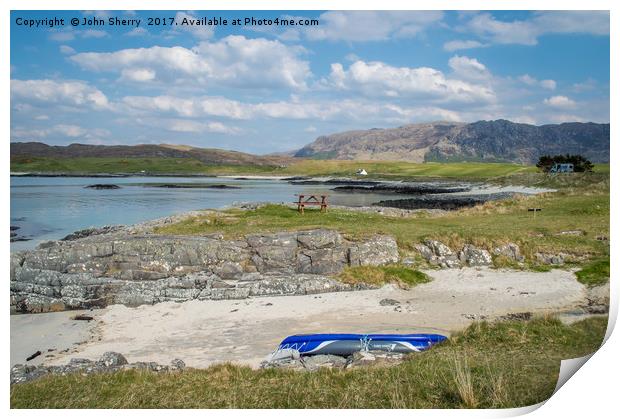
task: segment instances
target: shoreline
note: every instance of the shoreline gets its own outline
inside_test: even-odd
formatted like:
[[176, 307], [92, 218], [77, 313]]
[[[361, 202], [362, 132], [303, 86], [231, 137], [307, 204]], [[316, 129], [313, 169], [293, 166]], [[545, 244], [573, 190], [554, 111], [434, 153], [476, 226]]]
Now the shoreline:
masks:
[[[257, 368], [260, 362], [288, 335], [304, 333], [352, 332], [359, 333], [400, 333], [433, 332], [448, 335], [463, 329], [475, 321], [500, 319], [504, 316], [527, 316], [569, 312], [587, 314], [581, 307], [587, 304], [589, 290], [577, 281], [572, 271], [558, 269], [547, 272], [533, 272], [483, 268], [465, 268], [426, 271], [434, 280], [405, 291], [390, 284], [379, 289], [292, 296], [268, 296], [239, 300], [168, 302], [131, 308], [119, 305], [91, 311], [86, 310], [41, 314], [22, 314], [11, 317], [11, 330], [20, 330], [20, 335], [11, 337], [11, 363], [23, 363], [25, 357], [39, 350], [44, 354], [30, 363], [63, 364], [74, 358], [98, 359], [105, 351], [122, 352], [129, 361], [151, 361], [167, 364], [174, 358], [182, 358], [189, 367], [204, 368], [216, 363], [231, 362]], [[82, 312], [95, 317], [91, 322], [66, 319]], [[80, 342], [70, 342], [66, 329], [89, 338]], [[387, 299], [396, 300], [390, 304], [380, 303]]]

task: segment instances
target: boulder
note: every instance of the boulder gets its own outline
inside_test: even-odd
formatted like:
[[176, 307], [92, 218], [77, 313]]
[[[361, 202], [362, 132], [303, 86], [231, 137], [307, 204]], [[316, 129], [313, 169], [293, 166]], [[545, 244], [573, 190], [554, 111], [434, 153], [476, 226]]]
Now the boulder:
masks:
[[115, 352], [105, 352], [99, 360], [98, 362], [107, 367], [113, 367], [120, 366], [128, 364], [127, 360], [122, 354]]
[[436, 256], [441, 257], [445, 257], [454, 255], [453, 251], [446, 245], [436, 240], [425, 240], [425, 244], [432, 252]]
[[297, 233], [297, 240], [303, 248], [312, 250], [328, 248], [333, 248], [341, 245], [342, 241], [342, 237], [337, 231], [321, 229], [320, 230], [304, 231]]
[[375, 351], [361, 351], [353, 354], [348, 360], [346, 368], [349, 369], [372, 366], [385, 366], [394, 365], [402, 362], [404, 358], [404, 354], [395, 352]]
[[492, 258], [490, 254], [487, 250], [477, 248], [473, 245], [467, 244], [463, 248], [459, 253], [459, 260], [463, 263], [469, 266], [488, 266], [492, 264]]
[[493, 255], [498, 256], [503, 256], [509, 259], [519, 262], [523, 262], [525, 259], [520, 252], [520, 248], [517, 244], [513, 243], [509, 243], [499, 246], [495, 247], [492, 251]]
[[341, 272], [343, 268], [347, 265], [347, 255], [344, 249], [338, 248], [339, 249], [323, 248], [322, 249], [312, 250], [303, 250], [298, 253], [296, 264], [296, 271], [301, 273], [324, 274], [335, 274]]
[[325, 354], [310, 356], [301, 358], [302, 363], [305, 369], [311, 371], [315, 371], [321, 368], [340, 368], [340, 369], [344, 368], [347, 363], [347, 358], [341, 356]]
[[428, 261], [435, 256], [433, 250], [429, 247], [423, 244], [418, 244], [414, 245], [414, 247], [420, 254], [424, 259]]
[[536, 260], [542, 264], [551, 265], [560, 265], [564, 264], [564, 255], [560, 253], [561, 254], [553, 254], [537, 252], [535, 255]]
[[354, 244], [349, 248], [348, 257], [350, 266], [375, 266], [398, 262], [399, 258], [398, 246], [394, 238], [390, 236], [385, 236], [377, 235], [366, 241]]

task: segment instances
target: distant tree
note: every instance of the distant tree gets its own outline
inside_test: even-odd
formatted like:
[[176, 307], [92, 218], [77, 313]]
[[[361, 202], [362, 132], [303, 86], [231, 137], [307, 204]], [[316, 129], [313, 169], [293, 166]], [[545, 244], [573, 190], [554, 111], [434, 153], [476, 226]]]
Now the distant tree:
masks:
[[594, 166], [592, 162], [580, 155], [574, 155], [566, 154], [564, 155], [557, 155], [552, 157], [548, 155], [541, 156], [536, 166], [542, 171], [546, 173], [550, 171], [554, 164], [572, 163], [575, 172], [592, 172]]
[[554, 163], [554, 158], [549, 155], [544, 155], [539, 158], [539, 159], [538, 163], [536, 165], [540, 170], [546, 173], [550, 171], [555, 162]]

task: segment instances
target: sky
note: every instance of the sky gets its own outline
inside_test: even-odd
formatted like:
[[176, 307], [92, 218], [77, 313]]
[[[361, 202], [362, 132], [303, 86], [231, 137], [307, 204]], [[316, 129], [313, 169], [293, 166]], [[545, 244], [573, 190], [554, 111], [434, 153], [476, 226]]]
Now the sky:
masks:
[[[610, 47], [609, 12], [581, 11], [499, 11], [495, 12], [389, 11], [219, 11], [215, 12], [195, 11], [63, 11], [27, 12], [11, 11], [11, 141], [38, 141], [53, 145], [80, 144], [182, 144], [200, 147], [229, 149], [259, 154], [296, 150], [320, 136], [353, 129], [387, 128], [422, 122], [441, 121], [469, 122], [502, 119], [538, 125], [567, 122], [609, 122]], [[197, 25], [202, 19], [226, 18], [227, 25]], [[296, 25], [275, 24], [275, 18], [295, 21]], [[53, 18], [64, 19], [64, 25], [48, 25]], [[110, 17], [115, 22], [125, 20], [124, 25], [110, 25]], [[71, 26], [71, 18], [78, 19], [78, 26]], [[40, 26], [23, 25], [31, 20]], [[231, 24], [239, 18], [242, 25]]]

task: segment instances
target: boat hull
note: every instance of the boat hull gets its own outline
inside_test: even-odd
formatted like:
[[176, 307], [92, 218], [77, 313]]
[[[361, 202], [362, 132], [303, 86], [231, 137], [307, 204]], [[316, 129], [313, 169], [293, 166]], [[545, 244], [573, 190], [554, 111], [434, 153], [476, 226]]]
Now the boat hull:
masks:
[[302, 355], [313, 355], [326, 354], [347, 356], [359, 351], [380, 351], [402, 353], [421, 352], [447, 339], [445, 336], [434, 334], [314, 334], [312, 335], [299, 335], [289, 336], [281, 342], [278, 350], [293, 350], [298, 352]]

